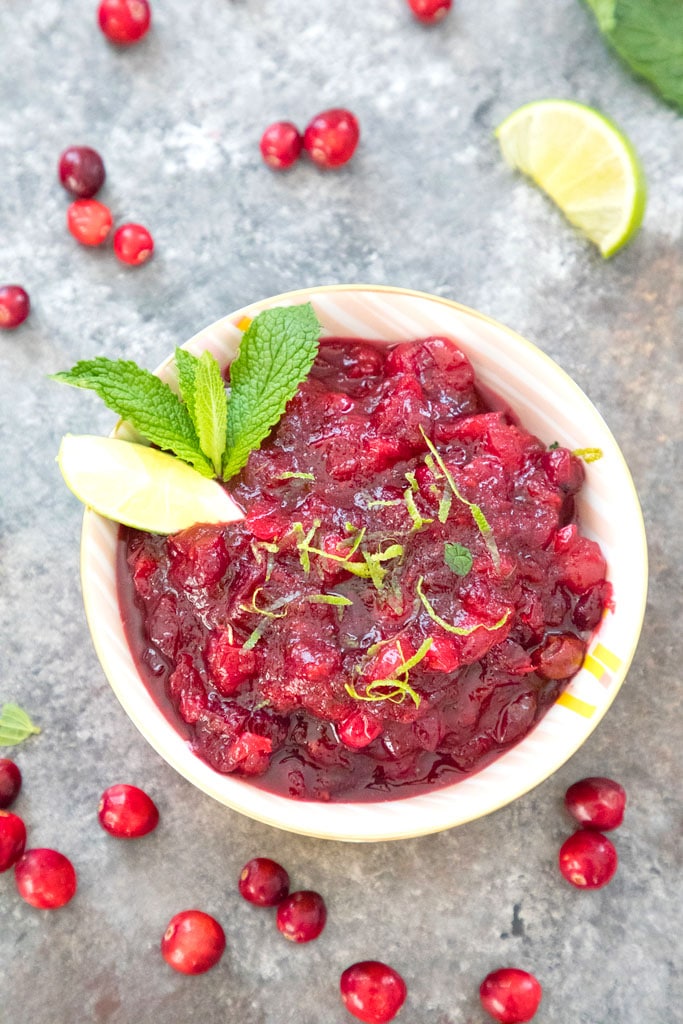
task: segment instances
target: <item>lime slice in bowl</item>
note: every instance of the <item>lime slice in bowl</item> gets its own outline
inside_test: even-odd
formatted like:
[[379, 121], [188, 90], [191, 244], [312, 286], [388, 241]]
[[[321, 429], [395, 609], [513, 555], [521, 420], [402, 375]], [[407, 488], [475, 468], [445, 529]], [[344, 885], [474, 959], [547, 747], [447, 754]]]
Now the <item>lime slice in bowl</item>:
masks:
[[549, 99], [526, 104], [507, 117], [495, 131], [504, 157], [511, 166], [527, 175], [553, 199], [571, 223], [596, 244], [605, 258], [611, 256], [633, 237], [641, 225], [646, 205], [646, 187], [644, 173], [632, 144], [610, 120], [592, 108], [573, 101]]
[[174, 533], [198, 523], [214, 523], [231, 522], [243, 518], [243, 513], [223, 487], [217, 481], [204, 478], [190, 466], [174, 456], [146, 446], [114, 438], [88, 435], [66, 435], [61, 443], [57, 461], [67, 486], [87, 506], [104, 517], [144, 531], [162, 534]]

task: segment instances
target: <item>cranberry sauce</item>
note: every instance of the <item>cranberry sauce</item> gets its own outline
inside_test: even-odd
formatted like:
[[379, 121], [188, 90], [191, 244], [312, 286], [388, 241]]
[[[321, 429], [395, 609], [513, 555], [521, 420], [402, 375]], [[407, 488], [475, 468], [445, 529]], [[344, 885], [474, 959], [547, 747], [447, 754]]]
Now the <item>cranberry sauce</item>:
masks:
[[583, 464], [565, 448], [548, 449], [477, 388], [470, 362], [449, 339], [430, 338], [384, 348], [359, 340], [325, 339], [311, 372], [269, 440], [229, 486], [247, 515], [242, 523], [220, 526], [198, 525], [168, 538], [121, 529], [119, 583], [123, 618], [139, 667], [163, 706], [185, 730], [197, 754], [220, 772], [240, 774], [269, 790], [294, 797], [321, 800], [381, 800], [441, 786], [475, 772], [527, 734], [581, 665], [588, 637], [611, 599], [605, 561], [597, 544], [579, 534], [573, 501], [584, 480]]

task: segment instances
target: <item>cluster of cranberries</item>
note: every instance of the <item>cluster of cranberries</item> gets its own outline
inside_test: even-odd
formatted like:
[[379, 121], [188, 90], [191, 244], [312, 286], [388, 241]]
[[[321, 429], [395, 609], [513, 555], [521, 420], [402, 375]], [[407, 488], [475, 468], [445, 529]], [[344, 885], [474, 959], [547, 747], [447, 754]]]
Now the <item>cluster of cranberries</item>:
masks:
[[341, 108], [333, 108], [317, 114], [308, 125], [302, 135], [294, 124], [288, 121], [275, 122], [266, 129], [261, 139], [260, 148], [264, 162], [274, 170], [284, 170], [289, 168], [297, 161], [303, 150], [321, 168], [337, 168], [347, 163], [355, 152], [360, 136], [358, 119], [348, 110]]
[[626, 798], [624, 788], [613, 780], [603, 777], [590, 777], [577, 782], [568, 789], [565, 798], [565, 808], [582, 827], [564, 842], [559, 853], [559, 867], [562, 874], [570, 883], [579, 888], [596, 889], [608, 884], [617, 870], [618, 858], [614, 845], [602, 832], [618, 828], [623, 820]]
[[[113, 225], [112, 213], [107, 206], [93, 198], [103, 185], [106, 175], [103, 159], [94, 149], [84, 146], [71, 146], [62, 153], [58, 165], [58, 175], [63, 186], [75, 199], [67, 209], [67, 225], [70, 232], [77, 241], [86, 246], [99, 246], [108, 238]], [[151, 257], [154, 247], [152, 236], [144, 226], [134, 223], [126, 223], [117, 228], [113, 237], [113, 251], [121, 262], [135, 266], [144, 263]]]
[[127, 46], [136, 43], [144, 37], [150, 28], [151, 20], [151, 10], [148, 0], [101, 0], [98, 10], [98, 20], [100, 28], [109, 41], [117, 45]]

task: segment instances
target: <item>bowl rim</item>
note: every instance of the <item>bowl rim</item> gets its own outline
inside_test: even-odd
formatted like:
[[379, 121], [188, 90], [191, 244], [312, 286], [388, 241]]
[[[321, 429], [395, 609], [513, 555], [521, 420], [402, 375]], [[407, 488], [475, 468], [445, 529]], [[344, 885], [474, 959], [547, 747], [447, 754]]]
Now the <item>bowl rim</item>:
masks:
[[[125, 638], [113, 577], [115, 608], [112, 603], [112, 574], [96, 585], [91, 566], [102, 562], [102, 537], [118, 530], [118, 525], [101, 518], [89, 509], [85, 509], [81, 539], [81, 584], [86, 616], [96, 653], [112, 689], [132, 722], [162, 758], [195, 786], [223, 804], [265, 824], [310, 837], [356, 842], [396, 840], [440, 832], [494, 812], [541, 784], [571, 758], [601, 722], [626, 677], [636, 649], [644, 617], [647, 594], [647, 545], [641, 509], [631, 475], [619, 446], [598, 410], [575, 381], [544, 351], [502, 323], [461, 303], [422, 291], [394, 286], [366, 284], [335, 284], [296, 289], [250, 303], [202, 328], [180, 347], [204, 347], [212, 332], [275, 305], [286, 305], [329, 294], [364, 293], [394, 296], [440, 304], [466, 320], [480, 321], [510, 341], [513, 349], [520, 346], [569, 390], [602, 427], [603, 440], [610, 442], [610, 456], [616, 458], [621, 482], [629, 492], [633, 527], [639, 542], [633, 547], [634, 579], [642, 580], [640, 604], [632, 611], [630, 642], [615, 663], [609, 663], [611, 651], [604, 651], [597, 668], [611, 670], [608, 693], [571, 743], [557, 744], [559, 752], [510, 793], [503, 790], [499, 799], [489, 799], [484, 807], [468, 806], [457, 809], [457, 792], [469, 783], [476, 784], [513, 761], [520, 750], [532, 746], [538, 724], [519, 742], [475, 775], [428, 793], [375, 802], [349, 801], [326, 803], [294, 799], [265, 791], [239, 778], [218, 773], [198, 758], [156, 705], [136, 668], [137, 683], [149, 698], [146, 702], [123, 681], [111, 659], [132, 657]], [[410, 808], [432, 796], [436, 815], [422, 814], [411, 822]], [[334, 820], [351, 809], [354, 827], [342, 829]], [[111, 631], [102, 616], [103, 611], [118, 617], [118, 630]], [[576, 711], [582, 700], [569, 694], [564, 708]], [[171, 354], [154, 372], [163, 374], [174, 361]], [[159, 721], [155, 724], [146, 717], [153, 702]], [[558, 707], [556, 702], [540, 720], [545, 723]], [[592, 640], [586, 664], [600, 645]], [[564, 693], [572, 689], [576, 676]]]

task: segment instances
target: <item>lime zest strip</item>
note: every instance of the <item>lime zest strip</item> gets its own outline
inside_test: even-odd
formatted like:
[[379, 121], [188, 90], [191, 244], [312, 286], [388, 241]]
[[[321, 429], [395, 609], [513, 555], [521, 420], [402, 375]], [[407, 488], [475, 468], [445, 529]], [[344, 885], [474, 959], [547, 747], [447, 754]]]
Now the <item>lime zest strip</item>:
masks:
[[408, 695], [413, 701], [416, 707], [420, 707], [421, 697], [408, 682], [408, 672], [423, 660], [433, 643], [433, 638], [427, 637], [416, 653], [411, 658], [397, 666], [395, 671], [397, 676], [404, 676], [404, 679], [395, 678], [377, 679], [367, 684], [365, 694], [359, 694], [351, 684], [345, 684], [346, 691], [353, 699], [374, 702], [386, 700], [396, 703], [402, 703]]
[[482, 628], [489, 632], [495, 631], [501, 628], [507, 621], [511, 613], [510, 609], [506, 610], [503, 616], [493, 625], [489, 625], [482, 623], [478, 623], [470, 627], [459, 627], [449, 623], [436, 612], [423, 591], [424, 576], [420, 576], [418, 582], [416, 591], [418, 596], [430, 618], [447, 631], [460, 636], [467, 636], [472, 634], [478, 629]]

